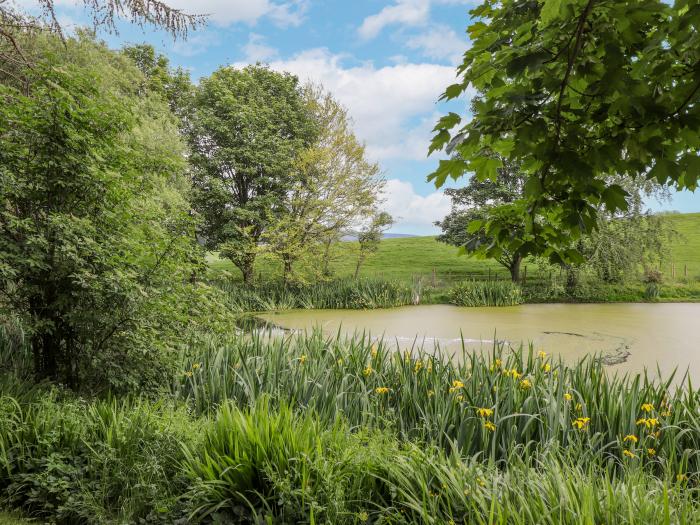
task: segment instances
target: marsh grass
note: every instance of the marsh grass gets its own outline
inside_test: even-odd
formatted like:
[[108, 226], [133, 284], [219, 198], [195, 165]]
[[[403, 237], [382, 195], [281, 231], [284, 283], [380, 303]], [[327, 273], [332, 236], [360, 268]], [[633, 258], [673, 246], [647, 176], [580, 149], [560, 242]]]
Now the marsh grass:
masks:
[[522, 291], [519, 285], [509, 280], [486, 280], [484, 281], [465, 281], [454, 286], [449, 290], [448, 295], [450, 303], [460, 306], [476, 307], [481, 306], [513, 306], [523, 303], [523, 296]]
[[454, 362], [415, 346], [397, 351], [393, 341], [381, 342], [367, 335], [327, 337], [317, 331], [276, 339], [260, 334], [244, 337], [212, 337], [183, 348], [181, 371], [173, 380], [172, 392], [158, 400], [134, 397], [85, 400], [54, 387], [27, 388], [12, 382], [0, 382], [0, 505], [20, 508], [29, 516], [56, 523], [407, 523], [460, 524], [699, 523], [700, 415], [697, 392], [687, 380], [652, 381], [643, 375], [615, 376], [593, 357], [568, 366], [532, 348], [512, 349], [498, 345], [481, 353], [464, 352]]
[[295, 309], [364, 309], [387, 308], [411, 304], [413, 297], [413, 291], [411, 287], [403, 283], [378, 279], [351, 279], [350, 278], [302, 285], [285, 284], [278, 282], [272, 282], [251, 286], [245, 286], [232, 280], [223, 280], [215, 282], [228, 296], [228, 304], [234, 312], [268, 311]]

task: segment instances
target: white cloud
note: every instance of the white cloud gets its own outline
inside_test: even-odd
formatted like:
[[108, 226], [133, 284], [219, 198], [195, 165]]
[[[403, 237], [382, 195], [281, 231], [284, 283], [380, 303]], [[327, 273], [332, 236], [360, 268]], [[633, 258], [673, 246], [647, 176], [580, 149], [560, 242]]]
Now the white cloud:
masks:
[[307, 0], [292, 0], [284, 2], [274, 2], [270, 0], [171, 0], [167, 3], [171, 6], [192, 14], [208, 14], [211, 22], [218, 25], [225, 26], [240, 22], [254, 25], [261, 17], [268, 16], [277, 24], [281, 26], [298, 25], [303, 21], [303, 16], [308, 6]]
[[[269, 17], [277, 26], [298, 26], [303, 22], [305, 13], [309, 5], [309, 0], [283, 0], [279, 1], [269, 0], [167, 0], [168, 5], [189, 14], [196, 14], [209, 15], [209, 21], [215, 25], [226, 26], [238, 23], [254, 24], [263, 17]], [[83, 8], [85, 3], [81, 0], [53, 0], [56, 6], [67, 8]], [[14, 4], [27, 8], [38, 7], [38, 0], [14, 0]]]
[[177, 54], [186, 57], [192, 57], [204, 53], [212, 46], [219, 44], [221, 41], [220, 36], [216, 33], [209, 31], [204, 32], [199, 32], [189, 35], [186, 40], [177, 40], [170, 44], [172, 51]]
[[436, 191], [426, 196], [422, 196], [416, 193], [411, 183], [397, 179], [389, 179], [386, 184], [384, 193], [385, 201], [383, 208], [394, 217], [396, 223], [392, 229], [401, 230], [412, 233], [424, 233], [428, 231], [434, 231], [434, 222], [442, 219], [451, 211], [451, 203], [450, 198], [440, 191]]
[[365, 18], [358, 30], [359, 35], [365, 39], [370, 39], [376, 37], [386, 26], [396, 24], [407, 26], [414, 26], [423, 24], [427, 22], [429, 14], [430, 4], [430, 0], [396, 0], [395, 4], [390, 6], [384, 7], [379, 13], [371, 15]]
[[343, 62], [348, 57], [332, 54], [324, 49], [312, 49], [298, 54], [289, 59], [272, 61], [270, 65], [273, 69], [295, 73], [302, 81], [309, 80], [320, 83], [348, 108], [354, 121], [356, 135], [367, 144], [368, 154], [375, 160], [394, 158], [403, 159], [425, 159], [430, 137], [430, 130], [436, 120], [433, 116], [427, 117], [446, 86], [454, 82], [455, 74], [453, 67], [434, 64], [403, 63], [381, 67], [376, 67], [369, 62], [346, 66]]
[[252, 63], [266, 61], [277, 56], [278, 50], [266, 44], [264, 36], [254, 33], [250, 33], [248, 42], [242, 47], [245, 54], [245, 60]]
[[371, 15], [365, 18], [358, 30], [359, 36], [364, 39], [371, 39], [376, 37], [385, 27], [393, 25], [399, 25], [405, 27], [411, 27], [424, 25], [428, 22], [431, 5], [436, 4], [455, 4], [472, 5], [479, 2], [476, 0], [394, 0], [394, 4], [383, 8], [380, 12]]
[[466, 35], [460, 37], [454, 30], [447, 26], [443, 25], [435, 25], [426, 31], [408, 38], [406, 44], [409, 48], [418, 50], [424, 56], [431, 59], [440, 60], [445, 60], [452, 64], [456, 64], [461, 62], [462, 56], [471, 44]]

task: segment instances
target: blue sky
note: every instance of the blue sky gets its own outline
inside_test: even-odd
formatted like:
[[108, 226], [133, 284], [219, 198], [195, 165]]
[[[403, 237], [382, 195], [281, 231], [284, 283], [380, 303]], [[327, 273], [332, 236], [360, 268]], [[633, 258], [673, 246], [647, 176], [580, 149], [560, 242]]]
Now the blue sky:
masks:
[[[449, 213], [449, 200], [424, 179], [437, 165], [438, 157], [426, 157], [432, 127], [439, 116], [447, 111], [466, 112], [468, 100], [447, 104], [437, 103], [439, 95], [455, 79], [455, 65], [469, 45], [465, 30], [469, 22], [468, 10], [475, 0], [169, 0], [169, 4], [187, 12], [210, 14], [207, 26], [192, 32], [187, 40], [175, 42], [165, 34], [122, 24], [119, 35], [102, 35], [115, 48], [125, 43], [149, 42], [168, 56], [173, 64], [187, 68], [195, 80], [226, 64], [241, 65], [258, 61], [269, 63], [274, 68], [293, 72], [303, 80], [319, 81], [347, 106], [354, 120], [356, 133], [366, 144], [369, 156], [381, 165], [387, 181], [385, 208], [399, 220], [392, 230], [398, 233], [428, 234], [436, 232], [431, 223]], [[654, 209], [676, 209], [680, 211], [700, 211], [699, 193], [676, 194], [671, 203], [650, 203]], [[87, 19], [74, 0], [56, 0], [61, 22], [68, 27], [85, 23]], [[33, 0], [17, 0], [23, 5]]]

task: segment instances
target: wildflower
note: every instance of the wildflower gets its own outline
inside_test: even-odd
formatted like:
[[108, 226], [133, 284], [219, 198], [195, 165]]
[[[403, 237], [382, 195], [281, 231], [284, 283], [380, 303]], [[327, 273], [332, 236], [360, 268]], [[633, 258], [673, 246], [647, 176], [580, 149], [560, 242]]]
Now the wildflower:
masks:
[[564, 399], [567, 401], [571, 401], [573, 398], [573, 396], [569, 393], [568, 392], [564, 394]]
[[414, 373], [418, 373], [421, 369], [423, 366], [423, 362], [420, 360], [416, 360], [414, 367]]
[[649, 403], [645, 403], [641, 405], [641, 410], [647, 413], [652, 412], [653, 410], [653, 405]]
[[531, 380], [525, 379], [520, 382], [520, 388], [522, 388], [524, 390], [530, 389], [532, 386]]
[[655, 456], [656, 454], [656, 450], [653, 448], [647, 448], [647, 452], [649, 456]]
[[456, 396], [456, 400], [459, 402], [463, 401], [464, 397], [465, 396], [461, 395], [462, 394]]
[[453, 380], [452, 385], [449, 389], [450, 393], [454, 392], [464, 387], [464, 383], [462, 381], [458, 380]]
[[307, 360], [307, 356], [304, 354], [302, 354], [299, 358], [299, 363], [303, 365], [306, 361]]
[[585, 430], [590, 422], [590, 418], [588, 417], [580, 417], [578, 418], [572, 422], [572, 426], [578, 429], [579, 430]]
[[670, 409], [668, 409], [663, 411], [659, 414], [663, 417], [670, 417], [671, 414]]
[[551, 366], [549, 363], [545, 363], [542, 368], [545, 373], [549, 373], [551, 370]]
[[623, 442], [626, 442], [630, 441], [634, 443], [636, 443], [638, 442], [638, 438], [634, 435], [626, 435], [623, 440]]
[[184, 375], [188, 377], [192, 377], [193, 375], [194, 374], [190, 371], [185, 371]]
[[477, 478], [477, 482], [479, 485], [483, 487], [486, 486], [486, 482], [481, 478]]
[[497, 358], [494, 362], [495, 367], [499, 368], [499, 370], [502, 366], [502, 360]]
[[200, 363], [193, 363], [192, 365], [192, 369], [195, 370], [200, 368], [202, 364]]
[[623, 449], [623, 455], [630, 458], [636, 458], [636, 455], [632, 452], [629, 450], [625, 449], [624, 451]]
[[493, 410], [489, 408], [477, 408], [476, 412], [478, 416], [484, 418], [489, 417], [493, 414]]
[[367, 365], [365, 369], [363, 371], [363, 375], [366, 377], [370, 376], [373, 372], [371, 365]]
[[368, 513], [365, 511], [363, 511], [358, 514], [358, 518], [360, 522], [367, 522], [369, 518]]
[[380, 394], [386, 394], [391, 390], [387, 387], [378, 387], [375, 389], [375, 393]]
[[493, 422], [489, 421], [485, 421], [484, 423], [484, 427], [489, 431], [493, 432], [496, 430], [496, 426]]
[[404, 361], [408, 363], [408, 361], [409, 363], [411, 358], [410, 356], [410, 352], [407, 350], [405, 350], [404, 353]]
[[546, 358], [547, 354], [546, 352], [540, 350], [537, 355], [538, 355], [538, 358], [542, 359]]
[[506, 370], [502, 373], [507, 377], [511, 377], [514, 379], [518, 379], [523, 375], [520, 373], [515, 369], [510, 369], [512, 370]]
[[429, 390], [428, 389], [427, 394], [429, 398], [433, 396], [434, 395], [434, 391], [433, 390]]
[[683, 482], [688, 480], [688, 476], [686, 474], [680, 473], [676, 476], [677, 481], [679, 482]]
[[378, 352], [377, 353], [377, 348], [376, 344], [373, 344], [371, 348], [371, 357], [374, 358], [376, 357]]
[[659, 423], [658, 419], [654, 418], [641, 418], [636, 421], [637, 426], [644, 426], [648, 429], [653, 429]]
[[575, 409], [577, 412], [581, 412], [582, 410], [582, 405], [581, 403], [577, 403], [575, 407]]

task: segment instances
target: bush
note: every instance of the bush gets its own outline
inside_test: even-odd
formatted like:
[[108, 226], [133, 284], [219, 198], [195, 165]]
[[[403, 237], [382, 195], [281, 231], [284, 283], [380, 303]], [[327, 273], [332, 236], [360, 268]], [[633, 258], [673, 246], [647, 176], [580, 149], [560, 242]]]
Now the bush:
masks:
[[448, 294], [450, 302], [458, 306], [467, 306], [471, 307], [486, 306], [511, 306], [521, 304], [523, 300], [522, 292], [520, 286], [510, 281], [501, 281], [489, 280], [487, 281], [467, 281], [456, 285], [450, 290]]

